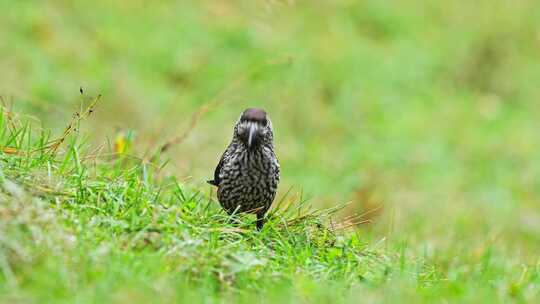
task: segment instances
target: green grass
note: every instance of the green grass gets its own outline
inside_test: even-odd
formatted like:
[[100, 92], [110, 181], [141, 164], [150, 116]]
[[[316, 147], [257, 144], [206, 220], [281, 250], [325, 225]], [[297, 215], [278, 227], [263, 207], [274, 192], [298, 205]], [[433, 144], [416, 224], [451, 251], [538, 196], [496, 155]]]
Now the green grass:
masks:
[[[539, 299], [540, 219], [540, 160], [539, 156], [540, 78], [540, 7], [537, 1], [346, 1], [163, 1], [149, 5], [142, 1], [96, 1], [0, 1], [0, 64], [2, 191], [0, 209], [0, 294], [6, 302], [58, 300], [86, 302], [200, 299], [325, 302], [385, 301], [534, 302]], [[266, 108], [276, 129], [276, 149], [283, 171], [278, 197], [284, 200], [262, 232], [252, 231], [252, 217], [227, 218], [219, 208], [206, 182], [229, 140], [234, 122], [242, 110], [250, 105]], [[98, 93], [102, 95], [92, 114], [80, 121], [73, 113], [81, 113], [79, 87], [84, 87], [83, 103], [86, 107]], [[49, 146], [71, 124], [75, 128], [57, 148]], [[161, 146], [180, 135], [183, 141], [156, 155]], [[120, 144], [127, 146], [124, 154], [115, 156]], [[316, 213], [304, 218], [307, 206]], [[336, 229], [337, 222], [350, 228]]]
[[[262, 231], [254, 230], [254, 221], [248, 216], [227, 216], [210, 195], [177, 180], [174, 176], [163, 174], [165, 164], [155, 160], [133, 158], [128, 153], [116, 154], [112, 146], [95, 151], [79, 133], [80, 126], [89, 116], [91, 106], [78, 113], [60, 138], [51, 139], [50, 132], [18, 119], [11, 112], [2, 112], [0, 123], [2, 155], [0, 220], [0, 293], [5, 301], [125, 302], [130, 301], [262, 301], [351, 302], [358, 298], [392, 301], [408, 299], [412, 301], [455, 300], [463, 301], [518, 300], [531, 301], [539, 295], [540, 260], [527, 263], [495, 246], [495, 239], [488, 239], [470, 252], [459, 251], [459, 244], [445, 250], [431, 248], [427, 245], [411, 247], [406, 240], [373, 239], [361, 231], [347, 229], [349, 221], [337, 221], [333, 215], [337, 209], [313, 210], [305, 199], [284, 196], [269, 215], [269, 221]], [[392, 292], [380, 294], [381, 287]]]

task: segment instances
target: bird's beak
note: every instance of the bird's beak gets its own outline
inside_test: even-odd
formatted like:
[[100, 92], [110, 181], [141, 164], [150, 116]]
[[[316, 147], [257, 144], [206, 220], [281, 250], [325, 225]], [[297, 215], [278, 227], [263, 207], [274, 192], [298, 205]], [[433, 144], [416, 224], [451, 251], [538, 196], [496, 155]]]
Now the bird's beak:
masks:
[[249, 126], [248, 143], [248, 148], [249, 146], [250, 148], [255, 141], [257, 135], [258, 137], [258, 125], [256, 124], [252, 124]]

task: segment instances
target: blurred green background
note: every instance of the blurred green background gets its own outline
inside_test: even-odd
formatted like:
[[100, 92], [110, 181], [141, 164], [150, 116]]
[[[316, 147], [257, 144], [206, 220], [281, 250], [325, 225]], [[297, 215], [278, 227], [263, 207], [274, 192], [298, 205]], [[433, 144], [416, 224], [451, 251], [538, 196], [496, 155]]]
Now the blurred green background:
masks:
[[282, 166], [281, 194], [291, 187], [304, 193], [317, 206], [329, 206], [351, 201], [344, 214], [372, 211], [364, 217], [374, 223], [363, 226], [376, 234], [421, 243], [459, 252], [463, 246], [492, 243], [519, 256], [533, 256], [540, 248], [540, 5], [538, 1], [276, 1], [1, 1], [0, 8], [0, 90], [4, 102], [19, 112], [34, 115], [48, 128], [60, 131], [80, 105], [79, 87], [83, 87], [87, 96], [104, 95], [93, 118], [85, 122], [85, 130], [98, 145], [129, 129], [135, 133], [135, 149], [141, 156], [189, 129], [191, 118], [202, 107], [209, 106], [187, 139], [166, 152], [171, 172], [191, 184], [209, 189], [206, 183], [231, 136], [233, 125], [244, 107], [263, 107], [269, 112], [275, 127], [277, 152]]

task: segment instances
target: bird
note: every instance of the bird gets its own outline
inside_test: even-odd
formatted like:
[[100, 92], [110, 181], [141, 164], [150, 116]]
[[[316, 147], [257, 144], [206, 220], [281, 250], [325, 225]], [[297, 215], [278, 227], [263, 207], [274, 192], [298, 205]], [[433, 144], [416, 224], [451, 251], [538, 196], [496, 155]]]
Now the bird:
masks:
[[234, 127], [232, 140], [222, 155], [214, 172], [214, 180], [207, 180], [209, 184], [217, 187], [217, 197], [220, 204], [228, 214], [247, 213], [257, 214], [256, 227], [260, 231], [265, 223], [265, 215], [274, 200], [280, 179], [280, 166], [274, 150], [274, 134], [271, 120], [264, 109], [256, 108], [248, 108], [242, 112]]

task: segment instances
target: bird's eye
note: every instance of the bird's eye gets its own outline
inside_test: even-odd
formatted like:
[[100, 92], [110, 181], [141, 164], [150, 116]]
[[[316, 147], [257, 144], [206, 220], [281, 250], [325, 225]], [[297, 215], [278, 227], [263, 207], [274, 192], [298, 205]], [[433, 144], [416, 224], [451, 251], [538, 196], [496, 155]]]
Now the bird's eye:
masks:
[[264, 120], [262, 122], [263, 126], [265, 126], [265, 128], [268, 124], [268, 121], [265, 117]]

